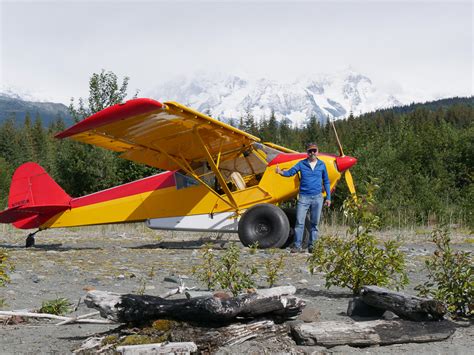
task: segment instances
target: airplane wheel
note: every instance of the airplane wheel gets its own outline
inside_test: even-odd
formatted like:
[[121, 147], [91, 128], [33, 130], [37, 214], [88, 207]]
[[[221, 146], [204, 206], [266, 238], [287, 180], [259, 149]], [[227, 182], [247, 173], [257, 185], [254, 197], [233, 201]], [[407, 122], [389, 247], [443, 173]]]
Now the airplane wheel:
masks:
[[238, 234], [242, 245], [249, 246], [258, 241], [258, 247], [262, 249], [271, 248], [280, 248], [285, 242], [287, 240], [290, 228], [288, 219], [283, 211], [277, 206], [270, 204], [259, 204], [247, 210], [240, 219], [238, 226]]
[[32, 247], [35, 245], [35, 240], [34, 235], [31, 234], [27, 236], [26, 241], [25, 247], [27, 248]]
[[[285, 243], [281, 248], [286, 248], [291, 246], [294, 242], [294, 236], [295, 238], [294, 229], [296, 222], [296, 208], [284, 208], [283, 210], [287, 217], [289, 221], [290, 227], [290, 231], [287, 239]], [[305, 221], [305, 225], [303, 235], [302, 246], [305, 250], [308, 244], [311, 231], [311, 222], [309, 217], [307, 214]]]

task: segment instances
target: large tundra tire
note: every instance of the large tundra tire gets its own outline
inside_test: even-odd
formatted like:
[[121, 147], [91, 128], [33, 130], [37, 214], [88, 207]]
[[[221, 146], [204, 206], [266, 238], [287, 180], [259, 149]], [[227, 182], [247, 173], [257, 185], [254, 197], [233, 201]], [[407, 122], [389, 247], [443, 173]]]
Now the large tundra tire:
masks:
[[251, 246], [257, 242], [259, 248], [263, 249], [270, 248], [279, 248], [283, 246], [288, 238], [290, 227], [288, 219], [283, 210], [276, 206], [271, 204], [260, 204], [252, 207], [246, 211], [240, 219], [238, 226], [238, 233], [240, 240], [244, 246]]

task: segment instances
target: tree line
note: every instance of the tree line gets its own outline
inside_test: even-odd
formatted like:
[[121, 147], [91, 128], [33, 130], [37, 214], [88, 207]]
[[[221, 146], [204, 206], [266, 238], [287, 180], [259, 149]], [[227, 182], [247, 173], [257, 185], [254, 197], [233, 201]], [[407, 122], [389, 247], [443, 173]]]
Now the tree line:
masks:
[[[364, 181], [375, 180], [380, 187], [377, 191], [377, 212], [386, 226], [402, 226], [441, 221], [473, 224], [474, 198], [473, 178], [474, 156], [474, 132], [473, 117], [474, 97], [445, 100], [440, 105], [434, 102], [378, 111], [334, 122], [346, 154], [357, 158], [358, 162], [351, 170], [357, 189], [364, 193]], [[15, 168], [27, 161], [37, 162], [72, 196], [76, 197], [135, 180], [156, 173], [156, 169], [118, 158], [116, 153], [73, 141], [55, 139], [54, 135], [66, 128], [61, 117], [47, 127], [42, 126], [41, 117], [37, 115], [33, 118], [28, 113], [22, 125], [16, 123], [14, 117], [10, 117], [0, 125], [0, 208], [6, 208], [10, 181]], [[309, 117], [304, 125], [295, 128], [289, 120], [278, 120], [273, 113], [268, 117], [255, 117], [248, 111], [240, 118], [229, 122], [235, 126], [268, 141], [300, 151], [304, 150], [305, 142], [317, 142], [322, 152], [338, 154], [337, 144], [331, 126], [327, 124], [321, 124], [316, 117]], [[103, 72], [93, 75], [89, 83], [90, 95], [88, 100], [71, 101], [70, 112], [76, 122], [104, 108], [126, 100], [128, 78], [123, 79], [121, 85], [113, 72]], [[337, 210], [349, 193], [346, 185], [341, 180], [335, 193], [333, 209]]]

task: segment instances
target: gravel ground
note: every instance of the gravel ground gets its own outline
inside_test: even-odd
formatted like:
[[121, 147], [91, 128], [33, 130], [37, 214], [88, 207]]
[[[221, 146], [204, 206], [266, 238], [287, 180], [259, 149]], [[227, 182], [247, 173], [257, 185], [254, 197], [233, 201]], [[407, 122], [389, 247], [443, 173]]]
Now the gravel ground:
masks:
[[[4, 300], [2, 310], [38, 310], [43, 301], [64, 297], [76, 304], [89, 288], [120, 293], [135, 293], [143, 291], [147, 294], [160, 295], [175, 287], [175, 283], [163, 280], [174, 275], [184, 275], [186, 286], [204, 287], [193, 281], [191, 267], [200, 262], [200, 249], [206, 242], [211, 242], [220, 254], [226, 243], [238, 240], [234, 234], [206, 234], [151, 231], [140, 225], [128, 225], [45, 231], [37, 235], [35, 248], [24, 249], [25, 232], [11, 229], [5, 225], [0, 235], [0, 248], [6, 249], [16, 269], [11, 274], [11, 283], [0, 289], [0, 299]], [[76, 324], [57, 326], [51, 320], [30, 320], [25, 323], [0, 325], [0, 354], [67, 354], [78, 348], [86, 338], [117, 328], [116, 325], [102, 325]], [[221, 348], [219, 353], [330, 353], [343, 354], [350, 353], [385, 354], [406, 353], [429, 354], [474, 354], [471, 348], [474, 338], [473, 327], [460, 326], [452, 337], [442, 342], [418, 344], [404, 344], [380, 347], [356, 348], [345, 346], [328, 349], [320, 347], [304, 347], [295, 345], [291, 339], [272, 339], [263, 342], [249, 341], [236, 347]], [[290, 284], [297, 286], [297, 296], [304, 299], [308, 307], [317, 308], [321, 313], [319, 320], [344, 320], [348, 302], [352, 296], [349, 290], [336, 287], [326, 290], [322, 275], [310, 275], [305, 264], [308, 254], [286, 254], [284, 273], [278, 282], [279, 286]], [[415, 286], [425, 280], [426, 274], [423, 270], [423, 261], [435, 248], [429, 241], [429, 230], [420, 230], [414, 231], [392, 231], [381, 233], [380, 238], [392, 237], [403, 241], [403, 248], [408, 257], [408, 267], [410, 283], [405, 292], [412, 293]], [[458, 248], [473, 251], [473, 237], [467, 233], [457, 232], [452, 240]], [[242, 256], [248, 262], [255, 262], [268, 255], [264, 250], [252, 255], [246, 249], [242, 249]], [[92, 312], [82, 303], [75, 314], [83, 314]], [[337, 229], [325, 227], [322, 233], [344, 233]], [[267, 286], [263, 277], [259, 282], [261, 287]]]

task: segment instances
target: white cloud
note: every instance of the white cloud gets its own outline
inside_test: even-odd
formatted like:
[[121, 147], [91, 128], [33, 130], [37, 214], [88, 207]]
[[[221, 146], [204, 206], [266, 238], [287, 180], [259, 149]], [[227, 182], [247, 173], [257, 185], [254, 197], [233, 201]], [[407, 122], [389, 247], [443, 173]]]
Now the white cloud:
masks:
[[3, 1], [0, 5], [1, 26], [0, 77], [2, 84], [16, 86], [67, 103], [70, 97], [87, 96], [88, 80], [91, 74], [102, 69], [111, 70], [120, 76], [130, 76], [130, 89], [138, 88], [145, 92], [161, 82], [179, 75], [191, 74], [199, 70], [222, 72], [287, 81], [299, 76], [314, 72], [330, 73], [351, 65], [391, 90], [417, 90], [432, 95], [472, 95], [473, 63], [472, 3], [468, 2], [348, 1], [325, 2], [309, 1], [296, 2], [244, 1], [194, 2], [172, 1], [53, 1]]

